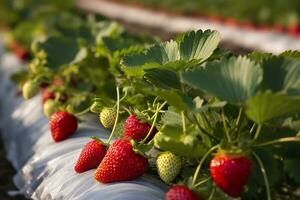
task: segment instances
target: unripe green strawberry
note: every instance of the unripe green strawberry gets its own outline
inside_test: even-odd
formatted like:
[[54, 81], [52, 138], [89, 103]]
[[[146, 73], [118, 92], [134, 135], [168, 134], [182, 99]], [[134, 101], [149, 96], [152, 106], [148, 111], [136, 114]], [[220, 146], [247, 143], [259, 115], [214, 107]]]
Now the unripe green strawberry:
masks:
[[114, 109], [110, 108], [106, 108], [102, 109], [102, 110], [100, 114], [100, 121], [105, 128], [109, 128], [113, 127], [115, 121], [116, 115], [116, 111]]
[[26, 82], [23, 86], [23, 95], [25, 99], [29, 99], [36, 95], [37, 94], [39, 90], [39, 86], [37, 82], [29, 80], [29, 81]]
[[44, 107], [43, 108], [45, 116], [50, 117], [53, 113], [58, 111], [59, 109], [60, 103], [54, 100], [50, 99], [51, 100], [47, 100], [44, 104]]
[[181, 159], [180, 157], [170, 152], [164, 152], [160, 154], [157, 159], [156, 164], [158, 172], [159, 175], [162, 180], [167, 183], [171, 183], [176, 177], [179, 173], [181, 169], [182, 164]]

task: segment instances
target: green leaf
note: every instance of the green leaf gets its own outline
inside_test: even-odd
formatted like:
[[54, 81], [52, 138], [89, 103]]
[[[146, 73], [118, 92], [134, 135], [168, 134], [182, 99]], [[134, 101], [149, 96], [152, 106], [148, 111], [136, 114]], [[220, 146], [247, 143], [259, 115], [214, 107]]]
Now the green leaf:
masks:
[[300, 60], [283, 58], [281, 57], [273, 57], [270, 59], [268, 59], [263, 62], [264, 78], [263, 77], [262, 88], [265, 90], [270, 89], [275, 92], [279, 91], [283, 91], [289, 94], [300, 95]]
[[256, 64], [252, 61], [244, 57], [232, 57], [231, 59], [208, 63], [205, 67], [199, 67], [196, 69], [187, 71], [183, 73], [183, 79], [185, 83], [198, 89], [203, 90], [209, 93], [214, 95], [218, 98], [222, 100], [227, 101], [231, 103], [243, 103], [246, 99], [255, 94], [256, 90], [262, 79], [262, 69]]
[[257, 93], [254, 97], [249, 98], [246, 103], [247, 110], [246, 111], [247, 116], [252, 120], [260, 124], [274, 118], [284, 116], [288, 116], [297, 113], [299, 113], [300, 109], [300, 98], [298, 97], [293, 97], [285, 95], [286, 94], [273, 93], [269, 91], [267, 91], [263, 93], [261, 92]]
[[192, 98], [181, 93], [175, 90], [156, 89], [152, 89], [151, 92], [151, 94], [156, 95], [160, 97], [164, 100], [168, 102], [168, 104], [175, 107], [176, 109], [181, 110], [188, 110], [188, 109], [193, 107], [194, 103]]
[[254, 51], [256, 52], [252, 52], [248, 54], [248, 57], [252, 60], [259, 63], [263, 62], [264, 60], [269, 58], [273, 56], [274, 55], [270, 53], [260, 52]]
[[157, 44], [151, 47], [143, 54], [138, 54], [126, 56], [123, 58], [121, 63], [123, 66], [125, 71], [142, 71], [142, 69], [147, 69], [156, 68], [167, 63], [175, 61], [180, 59], [180, 57], [177, 43], [175, 41], [171, 40], [171, 41], [159, 44]]
[[286, 51], [280, 54], [280, 56], [286, 57], [289, 58], [293, 58], [300, 59], [300, 51], [294, 50], [296, 51], [289, 50], [287, 51]]
[[196, 108], [192, 111], [196, 113], [200, 112], [204, 112], [211, 108], [220, 108], [224, 107], [227, 103], [226, 101], [219, 101], [217, 102], [209, 103], [202, 106], [198, 108]]
[[208, 148], [205, 144], [198, 139], [193, 133], [189, 132], [189, 133], [185, 135], [182, 133], [182, 129], [180, 126], [176, 125], [166, 125], [168, 126], [164, 126], [162, 130], [156, 134], [154, 142], [156, 147], [167, 151], [171, 151], [176, 154], [181, 156], [193, 158], [199, 158], [204, 155]]
[[193, 31], [186, 33], [183, 37], [181, 42], [180, 43], [180, 54], [181, 60], [188, 61], [190, 61], [194, 59], [198, 60], [198, 62], [202, 62], [204, 61], [212, 55], [214, 51], [217, 47], [221, 39], [221, 36], [219, 32], [215, 31], [207, 30], [203, 32], [202, 30], [196, 31], [198, 32]]
[[201, 62], [207, 59], [213, 53], [217, 46], [220, 40], [220, 34], [217, 32], [208, 30], [204, 32], [200, 31], [195, 32], [193, 31], [185, 34], [179, 44], [175, 41], [164, 42], [159, 44], [156, 44], [148, 49], [145, 53], [139, 54], [129, 55], [122, 58], [121, 64], [124, 70], [128, 75], [135, 76], [143, 76], [143, 70], [162, 67], [166, 68], [181, 69], [189, 67]]
[[21, 82], [25, 83], [24, 82], [29, 79], [28, 78], [29, 72], [27, 70], [22, 69], [22, 70], [16, 72], [11, 75], [11, 77], [10, 77], [13, 82], [18, 84], [19, 83], [23, 83]]
[[48, 38], [45, 42], [40, 44], [39, 47], [46, 52], [47, 58], [47, 63], [49, 67], [55, 70], [59, 69], [60, 66], [64, 64], [68, 64], [72, 62], [76, 56], [79, 50], [76, 40], [75, 40], [61, 36], [55, 36], [57, 37], [52, 37]]
[[182, 120], [181, 116], [177, 111], [176, 113], [176, 108], [172, 107], [169, 107], [165, 114], [163, 116], [162, 121], [164, 125], [176, 125], [180, 126], [182, 124]]
[[288, 174], [290, 178], [294, 180], [297, 184], [300, 184], [300, 172], [299, 168], [300, 164], [300, 160], [297, 158], [293, 159], [288, 159], [283, 161], [284, 163], [284, 168], [285, 170]]
[[176, 73], [172, 71], [168, 70], [160, 69], [149, 69], [151, 70], [147, 70], [143, 77], [147, 82], [156, 87], [166, 89], [180, 89], [180, 83], [179, 78], [178, 78]]

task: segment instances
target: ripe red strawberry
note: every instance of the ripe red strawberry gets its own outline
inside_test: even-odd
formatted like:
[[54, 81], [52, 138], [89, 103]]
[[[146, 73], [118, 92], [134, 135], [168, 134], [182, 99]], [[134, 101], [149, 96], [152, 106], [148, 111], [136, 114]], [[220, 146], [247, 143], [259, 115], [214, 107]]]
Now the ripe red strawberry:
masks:
[[[147, 123], [144, 123], [139, 120], [136, 116], [137, 115], [130, 115], [126, 120], [124, 124], [124, 138], [127, 139], [132, 139], [136, 141], [140, 141], [144, 139], [147, 135], [151, 127], [152, 126]], [[155, 127], [151, 133], [151, 134], [147, 140], [150, 141], [155, 135], [157, 131]]]
[[106, 153], [106, 147], [102, 142], [102, 141], [98, 139], [94, 139], [86, 144], [83, 148], [78, 159], [74, 168], [77, 173], [81, 173], [87, 171], [91, 169], [97, 168], [101, 162], [104, 157]]
[[24, 50], [24, 49], [20, 47], [21, 48], [17, 48], [15, 51], [15, 55], [21, 60], [24, 61], [29, 57], [29, 53]]
[[219, 154], [212, 159], [210, 163], [210, 173], [213, 180], [216, 184], [220, 188], [231, 197], [239, 197], [243, 191], [245, 184], [246, 184], [251, 172], [251, 168], [252, 164], [251, 159], [247, 157], [242, 155], [235, 155]]
[[26, 51], [18, 42], [14, 41], [10, 44], [10, 47], [18, 58], [23, 61], [27, 59], [29, 56], [28, 52], [26, 52]]
[[141, 155], [137, 154], [133, 151], [132, 146], [128, 140], [118, 139], [111, 145], [101, 163], [98, 167], [95, 173], [95, 179], [103, 183], [107, 183], [119, 181], [124, 181], [131, 180], [137, 178], [143, 174], [147, 170], [148, 166], [148, 160]]
[[63, 140], [67, 138], [74, 133], [77, 129], [77, 121], [76, 117], [72, 115], [67, 112], [63, 111], [58, 111], [51, 115], [49, 122], [49, 126], [50, 128], [51, 134], [55, 142], [58, 142]]
[[194, 192], [185, 186], [181, 185], [174, 185], [176, 186], [172, 186], [165, 195], [165, 200], [203, 200], [197, 196]]

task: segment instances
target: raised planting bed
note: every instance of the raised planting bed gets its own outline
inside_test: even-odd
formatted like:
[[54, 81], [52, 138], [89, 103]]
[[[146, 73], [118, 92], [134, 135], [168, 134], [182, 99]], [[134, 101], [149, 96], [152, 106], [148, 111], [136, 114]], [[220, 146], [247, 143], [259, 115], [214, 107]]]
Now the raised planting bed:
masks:
[[1, 77], [0, 90], [2, 100], [1, 103], [1, 122], [2, 136], [5, 142], [5, 146], [8, 158], [12, 163], [17, 171], [14, 181], [19, 190], [27, 197], [33, 199], [77, 199], [98, 199], [100, 198], [110, 200], [133, 199], [150, 200], [163, 198], [166, 187], [162, 182], [150, 175], [146, 175], [133, 181], [110, 184], [102, 184], [96, 181], [92, 178], [95, 170], [91, 170], [83, 174], [79, 175], [74, 171], [74, 165], [83, 146], [90, 140], [89, 136], [98, 136], [105, 142], [108, 136], [108, 131], [100, 127], [96, 116], [88, 116], [84, 117], [87, 122], [80, 125], [76, 134], [67, 140], [58, 144], [52, 142], [51, 135], [48, 129], [48, 120], [43, 114], [42, 108], [40, 104], [42, 97], [38, 96], [29, 101], [24, 101], [22, 97], [16, 95], [16, 88], [9, 78], [13, 71], [18, 70], [23, 67], [21, 64], [17, 63], [16, 57], [9, 56], [1, 54]]
[[119, 20], [123, 22], [139, 25], [142, 27], [149, 27], [169, 33], [181, 33], [189, 30], [202, 29], [211, 29], [218, 30], [222, 35], [222, 40], [247, 49], [259, 50], [276, 54], [286, 50], [300, 50], [300, 41], [299, 37], [296, 37], [270, 29], [265, 30], [242, 26], [235, 26], [224, 23], [220, 23], [209, 18], [177, 15], [162, 11], [158, 11], [155, 9], [148, 9], [144, 7], [139, 7], [125, 4], [124, 2], [99, 0], [76, 0], [76, 5], [81, 9], [100, 14], [113, 19]]
[[300, 66], [300, 51], [285, 51], [276, 56], [270, 53], [254, 52], [241, 56], [218, 47], [223, 34], [215, 30], [196, 30], [183, 33], [166, 42], [162, 42], [150, 36], [129, 34], [121, 25], [98, 16], [83, 15], [70, 8], [61, 8], [59, 2], [48, 2], [46, 11], [44, 5], [37, 2], [34, 10], [41, 8], [38, 13], [25, 17], [26, 21], [39, 30], [26, 32], [30, 36], [26, 40], [14, 30], [23, 30], [24, 20], [10, 25], [9, 39], [6, 44], [21, 60], [20, 47], [28, 54], [26, 67], [6, 56], [1, 59], [0, 96], [4, 98], [1, 110], [1, 125], [7, 156], [18, 172], [14, 180], [21, 192], [34, 199], [122, 199], [208, 200], [215, 199], [226, 200], [241, 199], [294, 200], [299, 199], [300, 178], [299, 174]]

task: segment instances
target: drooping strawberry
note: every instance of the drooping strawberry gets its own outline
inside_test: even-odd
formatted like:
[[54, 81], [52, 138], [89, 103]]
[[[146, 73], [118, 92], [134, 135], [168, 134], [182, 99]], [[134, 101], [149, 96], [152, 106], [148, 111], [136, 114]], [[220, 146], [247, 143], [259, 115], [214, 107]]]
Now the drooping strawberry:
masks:
[[75, 116], [64, 111], [58, 111], [51, 115], [49, 122], [49, 126], [50, 128], [51, 134], [55, 142], [58, 142], [63, 140], [67, 138], [74, 133], [77, 129], [77, 120]]
[[23, 96], [25, 99], [29, 99], [36, 95], [37, 94], [39, 90], [39, 86], [37, 82], [35, 81], [30, 80], [26, 82], [23, 86], [22, 90]]
[[95, 173], [95, 179], [103, 183], [107, 183], [119, 181], [124, 181], [131, 180], [137, 178], [143, 174], [147, 170], [148, 166], [148, 160], [141, 155], [137, 154], [133, 151], [131, 143], [128, 140], [118, 139], [111, 145], [101, 163], [98, 167]]
[[252, 161], [247, 157], [243, 155], [235, 155], [219, 154], [212, 159], [210, 163], [210, 173], [213, 180], [219, 188], [220, 188], [231, 197], [239, 197], [243, 191], [244, 187], [246, 184], [251, 172]]
[[93, 140], [89, 142], [84, 146], [76, 163], [74, 169], [77, 173], [82, 173], [91, 169], [97, 168], [101, 162], [104, 157], [106, 153], [106, 147], [102, 142], [101, 140], [97, 139], [94, 138]]
[[158, 173], [160, 177], [164, 182], [169, 183], [173, 181], [179, 173], [182, 165], [182, 162], [180, 157], [176, 155], [171, 152], [163, 152], [157, 157], [156, 164]]
[[[151, 125], [147, 123], [144, 123], [139, 120], [136, 115], [130, 115], [126, 120], [124, 124], [124, 138], [128, 139], [132, 139], [136, 141], [140, 141], [144, 139], [147, 135], [151, 127]], [[157, 131], [155, 128], [154, 128], [147, 140], [150, 141], [155, 135]]]
[[99, 116], [100, 121], [102, 125], [106, 128], [112, 128], [115, 122], [116, 116], [117, 115], [116, 111], [112, 108], [103, 108]]
[[170, 188], [165, 195], [165, 200], [202, 200], [201, 198], [197, 196], [194, 192], [185, 186], [181, 185], [175, 185]]

